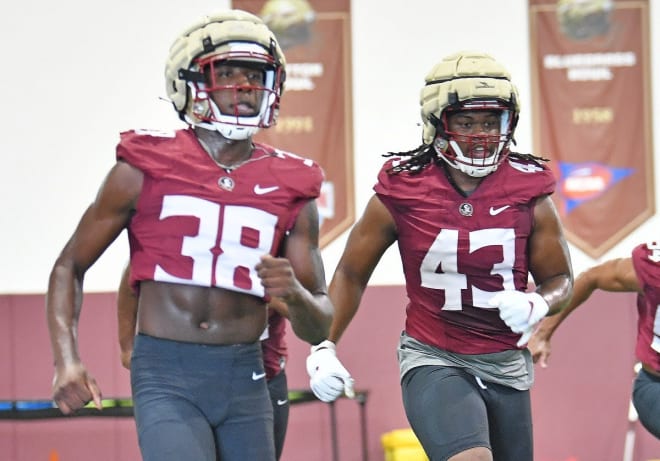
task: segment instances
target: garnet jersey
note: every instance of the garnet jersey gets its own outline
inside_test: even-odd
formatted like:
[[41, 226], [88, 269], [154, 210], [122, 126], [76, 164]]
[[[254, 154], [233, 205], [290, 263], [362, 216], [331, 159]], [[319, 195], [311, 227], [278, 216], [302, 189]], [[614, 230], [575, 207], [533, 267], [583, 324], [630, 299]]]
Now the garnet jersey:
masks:
[[535, 162], [510, 158], [493, 173], [487, 176], [469, 197], [465, 197], [452, 186], [443, 168], [432, 164], [415, 174], [405, 171], [395, 174], [387, 173], [388, 169], [399, 163], [400, 159], [389, 160], [382, 168], [374, 189], [395, 220], [398, 232], [398, 244], [404, 272], [409, 301], [406, 318], [406, 332], [415, 339], [451, 352], [467, 354], [483, 354], [515, 349], [520, 335], [513, 333], [500, 318], [498, 310], [488, 306], [488, 302], [495, 292], [503, 290], [526, 290], [528, 286], [528, 241], [533, 225], [533, 209], [537, 198], [554, 192], [555, 180], [550, 170]]
[[636, 354], [638, 359], [660, 373], [660, 241], [639, 245], [632, 251], [632, 260], [639, 281], [644, 293], [637, 297], [638, 321], [638, 332], [636, 348]]
[[122, 133], [117, 149], [117, 157], [142, 171], [144, 175], [143, 187], [133, 216], [128, 227], [131, 256], [131, 284], [144, 280], [189, 284], [210, 287], [219, 287], [262, 297], [264, 290], [254, 268], [264, 254], [278, 255], [286, 234], [292, 227], [300, 210], [308, 201], [318, 197], [323, 177], [321, 168], [312, 161], [256, 143], [251, 159], [232, 170], [227, 170], [219, 166], [201, 146], [192, 129], [171, 132], [130, 131]]
[[273, 309], [268, 309], [268, 325], [261, 339], [264, 366], [266, 374], [266, 378], [270, 380], [283, 370], [288, 353], [285, 337], [286, 320], [283, 316]]

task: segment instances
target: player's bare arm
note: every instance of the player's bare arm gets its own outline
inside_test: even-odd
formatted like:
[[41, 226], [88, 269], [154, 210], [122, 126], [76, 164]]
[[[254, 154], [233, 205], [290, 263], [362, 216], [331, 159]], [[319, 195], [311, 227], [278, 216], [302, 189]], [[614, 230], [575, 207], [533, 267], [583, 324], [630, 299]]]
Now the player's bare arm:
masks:
[[333, 308], [327, 293], [324, 268], [318, 243], [319, 239], [318, 210], [315, 201], [310, 200], [300, 212], [292, 229], [288, 235], [280, 259], [265, 255], [256, 268], [264, 286], [266, 295], [271, 298], [278, 298], [286, 304], [292, 329], [298, 337], [312, 344], [318, 343], [327, 337], [333, 313]]
[[289, 319], [289, 314], [288, 307], [285, 302], [283, 302], [281, 298], [271, 298], [268, 304], [268, 308], [275, 311], [283, 317]]
[[530, 342], [529, 346], [535, 362], [538, 362], [545, 367], [551, 354], [550, 340], [555, 331], [559, 326], [574, 310], [585, 302], [596, 289], [614, 292], [640, 292], [641, 290], [632, 262], [632, 258], [616, 258], [592, 267], [579, 274], [575, 280], [572, 297], [567, 305], [559, 314], [544, 319]]
[[563, 234], [560, 221], [555, 207], [549, 196], [545, 196], [538, 201], [535, 207], [534, 214], [535, 223], [529, 243], [530, 262], [529, 267], [537, 287], [536, 291], [542, 296], [549, 306], [549, 315], [556, 314], [564, 308], [570, 299], [572, 292], [573, 276], [569, 250]]
[[137, 294], [131, 288], [129, 283], [130, 267], [128, 264], [122, 273], [118, 289], [117, 296], [118, 337], [120, 346], [121, 362], [126, 369], [130, 369], [130, 363], [136, 329], [138, 302]]
[[330, 297], [335, 305], [335, 316], [331, 327], [329, 339], [334, 342], [338, 341], [357, 311], [365, 288], [376, 266], [385, 252], [397, 239], [396, 227], [393, 218], [387, 209], [375, 195], [370, 199], [362, 216], [354, 226], [349, 235], [345, 249], [332, 278], [329, 290]]
[[77, 343], [77, 325], [82, 303], [83, 283], [84, 275], [87, 270], [116, 238], [125, 227], [131, 218], [142, 183], [142, 173], [123, 162], [118, 162], [107, 176], [94, 201], [83, 215], [74, 233], [58, 257], [51, 272], [46, 300], [47, 317], [56, 371], [53, 386], [53, 398], [60, 409], [65, 413], [69, 413], [81, 407], [92, 399], [100, 407], [100, 391], [94, 380], [87, 372], [80, 360]]

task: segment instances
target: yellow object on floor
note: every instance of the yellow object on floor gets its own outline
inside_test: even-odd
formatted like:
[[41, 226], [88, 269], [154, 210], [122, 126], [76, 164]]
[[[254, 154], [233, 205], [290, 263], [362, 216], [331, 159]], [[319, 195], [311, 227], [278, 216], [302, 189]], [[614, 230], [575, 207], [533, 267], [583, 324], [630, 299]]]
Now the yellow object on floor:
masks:
[[381, 436], [381, 441], [385, 454], [385, 461], [429, 461], [420, 443], [412, 430], [413, 429], [397, 429], [386, 433]]

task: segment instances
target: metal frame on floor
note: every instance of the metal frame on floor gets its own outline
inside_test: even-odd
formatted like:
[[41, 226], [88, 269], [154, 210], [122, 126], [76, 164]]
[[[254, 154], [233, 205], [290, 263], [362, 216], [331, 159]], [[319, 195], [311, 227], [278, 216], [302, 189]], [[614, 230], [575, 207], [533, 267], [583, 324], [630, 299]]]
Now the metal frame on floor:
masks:
[[[133, 406], [131, 398], [103, 398], [102, 403], [103, 410], [99, 411], [91, 402], [71, 415], [64, 415], [56, 406], [52, 400], [0, 400], [0, 420], [32, 420], [58, 418], [83, 417], [133, 417]], [[356, 390], [354, 400], [359, 404], [360, 416], [362, 460], [368, 461], [367, 432], [366, 405], [369, 391]], [[332, 452], [332, 461], [339, 461], [339, 440], [337, 426], [336, 401], [328, 404], [330, 416]], [[289, 399], [290, 405], [305, 403], [323, 403], [315, 397], [311, 390], [301, 390], [289, 390]]]

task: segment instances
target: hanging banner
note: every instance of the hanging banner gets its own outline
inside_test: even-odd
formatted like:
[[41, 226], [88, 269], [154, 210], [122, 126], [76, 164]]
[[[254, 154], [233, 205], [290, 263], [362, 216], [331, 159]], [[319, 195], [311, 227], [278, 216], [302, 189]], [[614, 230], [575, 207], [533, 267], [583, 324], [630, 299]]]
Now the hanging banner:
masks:
[[326, 178], [318, 203], [321, 222], [320, 233], [320, 246], [324, 247], [351, 226], [355, 219], [353, 179], [352, 86], [350, 21], [350, 0], [233, 0], [232, 7], [250, 12], [261, 17], [276, 35], [287, 60], [285, 89], [277, 124], [269, 129], [259, 131], [254, 140], [315, 160], [325, 170]]
[[551, 159], [550, 165], [558, 178], [557, 192], [553, 197], [560, 212], [568, 240], [593, 258], [599, 258], [655, 213], [655, 204], [651, 108], [649, 32], [649, 0], [529, 0], [529, 15], [532, 82], [534, 152]]

